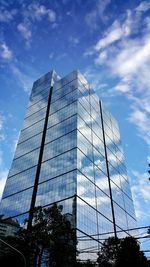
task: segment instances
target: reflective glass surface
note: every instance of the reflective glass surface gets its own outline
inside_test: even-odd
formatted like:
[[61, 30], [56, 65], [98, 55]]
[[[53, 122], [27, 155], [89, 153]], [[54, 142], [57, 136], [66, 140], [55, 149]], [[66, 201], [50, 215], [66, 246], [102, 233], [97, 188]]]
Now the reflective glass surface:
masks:
[[[79, 71], [74, 71], [61, 79], [54, 72], [50, 72], [39, 79], [34, 83], [29, 102], [24, 122], [20, 135], [14, 158], [8, 177], [1, 204], [1, 212], [9, 216], [16, 216], [21, 224], [27, 216], [30, 208], [33, 190], [35, 183], [35, 176], [37, 179], [36, 206], [49, 206], [56, 202], [63, 206], [63, 212], [77, 230], [78, 241], [77, 245], [81, 252], [78, 256], [79, 259], [84, 260], [89, 258], [95, 260], [97, 257], [96, 253], [85, 253], [84, 250], [92, 246], [96, 251], [99, 245], [97, 241], [98, 237], [104, 239], [113, 234], [114, 228], [112, 214], [112, 205], [114, 209], [117, 230], [132, 228], [136, 226], [135, 216], [131, 192], [124, 161], [124, 157], [120, 139], [119, 128], [117, 122], [100, 101], [85, 79]], [[82, 236], [89, 239], [83, 241]], [[50, 102], [50, 106], [48, 106], [48, 98]], [[37, 168], [39, 172], [38, 176]]]

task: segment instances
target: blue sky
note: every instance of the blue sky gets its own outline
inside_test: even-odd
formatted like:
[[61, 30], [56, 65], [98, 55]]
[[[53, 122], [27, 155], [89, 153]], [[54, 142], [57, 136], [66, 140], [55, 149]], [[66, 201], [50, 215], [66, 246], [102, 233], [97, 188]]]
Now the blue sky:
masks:
[[[85, 76], [100, 97], [119, 122], [126, 161], [138, 222], [138, 226], [150, 225], [150, 214], [149, 210], [150, 196], [150, 184], [148, 180], [147, 165], [150, 160], [150, 154], [149, 150], [150, 144], [150, 66], [150, 2], [137, 0], [64, 0], [46, 1], [0, 0], [0, 21], [1, 25], [0, 36], [0, 194], [1, 196], [11, 162], [28, 101], [29, 96], [33, 81], [40, 77], [51, 69], [55, 69], [58, 74], [63, 76], [75, 69], [79, 69]], [[148, 242], [144, 241], [143, 248], [148, 248]]]

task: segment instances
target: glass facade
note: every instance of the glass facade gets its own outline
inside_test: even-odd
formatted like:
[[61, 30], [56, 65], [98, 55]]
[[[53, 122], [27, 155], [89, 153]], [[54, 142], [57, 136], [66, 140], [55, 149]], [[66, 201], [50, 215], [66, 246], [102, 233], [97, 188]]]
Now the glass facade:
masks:
[[16, 150], [3, 195], [0, 208], [0, 213], [12, 217], [16, 217], [21, 224], [25, 218], [29, 215], [31, 209], [35, 206], [48, 206], [54, 203], [60, 203], [63, 207], [63, 213], [69, 215], [74, 228], [75, 226], [78, 239], [77, 248], [79, 252], [78, 257], [81, 260], [91, 259], [95, 260], [97, 256], [96, 254], [103, 240], [109, 236], [117, 235], [122, 236], [130, 234], [129, 229], [136, 227], [136, 222], [133, 203], [122, 150], [118, 125], [116, 121], [108, 111], [83, 76], [79, 71], [75, 71], [61, 79], [53, 70], [35, 82], [33, 86], [26, 114]]

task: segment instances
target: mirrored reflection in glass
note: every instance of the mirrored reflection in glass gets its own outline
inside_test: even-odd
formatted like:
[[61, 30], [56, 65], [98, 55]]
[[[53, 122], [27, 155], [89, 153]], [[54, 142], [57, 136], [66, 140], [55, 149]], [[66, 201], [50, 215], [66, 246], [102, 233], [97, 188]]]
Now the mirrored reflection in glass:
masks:
[[77, 101], [74, 102], [67, 106], [63, 108], [52, 114], [51, 115], [51, 111], [50, 110], [50, 115], [48, 119], [48, 127], [46, 128], [49, 128], [63, 121], [77, 113]]
[[114, 202], [113, 203], [115, 215], [115, 219], [116, 225], [123, 229], [127, 229], [128, 226], [127, 221], [126, 212], [118, 205]]
[[25, 190], [16, 194], [10, 196], [2, 199], [0, 206], [1, 215], [2, 214], [9, 216], [15, 216], [25, 212], [29, 211], [31, 200], [33, 188], [31, 188], [26, 190]]
[[72, 170], [76, 169], [77, 163], [77, 153], [76, 149], [73, 149], [60, 155], [56, 157], [42, 163], [41, 168], [39, 180], [39, 182], [42, 182], [48, 180], [52, 178], [63, 174]]
[[74, 195], [76, 190], [76, 171], [73, 171], [60, 176], [50, 180], [41, 184], [39, 184], [38, 189], [36, 200], [36, 206], [44, 206], [54, 202], [59, 201], [66, 198], [70, 197]]
[[34, 184], [36, 169], [36, 167], [32, 167], [34, 168], [29, 169], [26, 171], [22, 172], [7, 179], [6, 185], [3, 194], [3, 198], [10, 195], [23, 190], [27, 188], [32, 187]]
[[40, 147], [42, 138], [42, 134], [43, 133], [39, 134], [19, 144], [18, 144], [16, 149], [14, 158], [17, 158], [24, 155], [25, 154], [30, 153], [28, 152], [32, 151], [37, 148]]
[[77, 165], [78, 171], [79, 169], [82, 174], [83, 174], [89, 179], [94, 182], [94, 173], [93, 164], [89, 158], [83, 153], [78, 149], [77, 150]]
[[77, 228], [84, 232], [84, 233], [93, 235], [93, 234], [97, 233], [96, 213], [95, 209], [94, 209], [83, 201], [83, 200], [78, 197], [77, 198]]
[[31, 152], [26, 154], [19, 158], [13, 160], [11, 168], [9, 173], [9, 177], [14, 175], [25, 170], [35, 166], [37, 165], [39, 153], [39, 149], [35, 149], [35, 150]]
[[114, 229], [113, 224], [113, 222], [111, 220], [112, 217], [111, 216], [109, 221], [106, 217], [99, 213], [97, 213], [98, 219], [98, 225], [99, 237], [103, 239], [110, 237], [108, 236], [113, 236]]
[[107, 196], [103, 191], [96, 187], [96, 196], [97, 206], [97, 210], [107, 218], [112, 221], [112, 215], [111, 204], [110, 197]]
[[76, 135], [77, 137], [77, 132], [76, 130], [71, 132], [70, 133], [63, 136], [45, 145], [44, 149], [43, 160], [44, 161], [45, 161], [51, 158], [58, 156], [58, 155], [70, 150], [76, 147], [77, 146], [77, 142]]
[[76, 129], [77, 127], [77, 116], [75, 115], [55, 125], [47, 130], [45, 143], [51, 142], [52, 141], [72, 131]]
[[95, 185], [81, 173], [78, 170], [77, 175], [77, 195], [81, 198], [86, 202], [92, 206], [92, 207], [96, 208], [95, 191]]
[[38, 134], [43, 131], [44, 125], [44, 120], [42, 120], [25, 129], [21, 131], [18, 143], [20, 143], [26, 141], [28, 139], [29, 139], [37, 134]]
[[99, 188], [105, 193], [109, 196], [110, 193], [109, 190], [108, 178], [104, 172], [95, 166], [94, 165], [95, 175], [95, 183], [97, 186]]

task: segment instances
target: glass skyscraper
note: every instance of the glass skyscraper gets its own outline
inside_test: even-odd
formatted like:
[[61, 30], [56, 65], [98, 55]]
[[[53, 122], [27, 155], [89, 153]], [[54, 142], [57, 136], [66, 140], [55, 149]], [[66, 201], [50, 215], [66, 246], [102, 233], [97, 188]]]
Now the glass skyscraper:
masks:
[[122, 150], [118, 125], [116, 121], [113, 117], [107, 110], [102, 102], [79, 71], [74, 71], [65, 77], [61, 78], [52, 70], [38, 80], [34, 82], [24, 122], [19, 139], [2, 198], [0, 209], [0, 214], [11, 217], [15, 217], [21, 225], [29, 215], [31, 210], [36, 206], [41, 206], [45, 207], [57, 202], [63, 206], [63, 213], [67, 214], [76, 230], [78, 241], [77, 245], [79, 252], [78, 258], [83, 259], [95, 259], [95, 255], [92, 250], [97, 251], [102, 241], [110, 235], [120, 237], [131, 233], [130, 229], [136, 228], [136, 222], [134, 208]]

